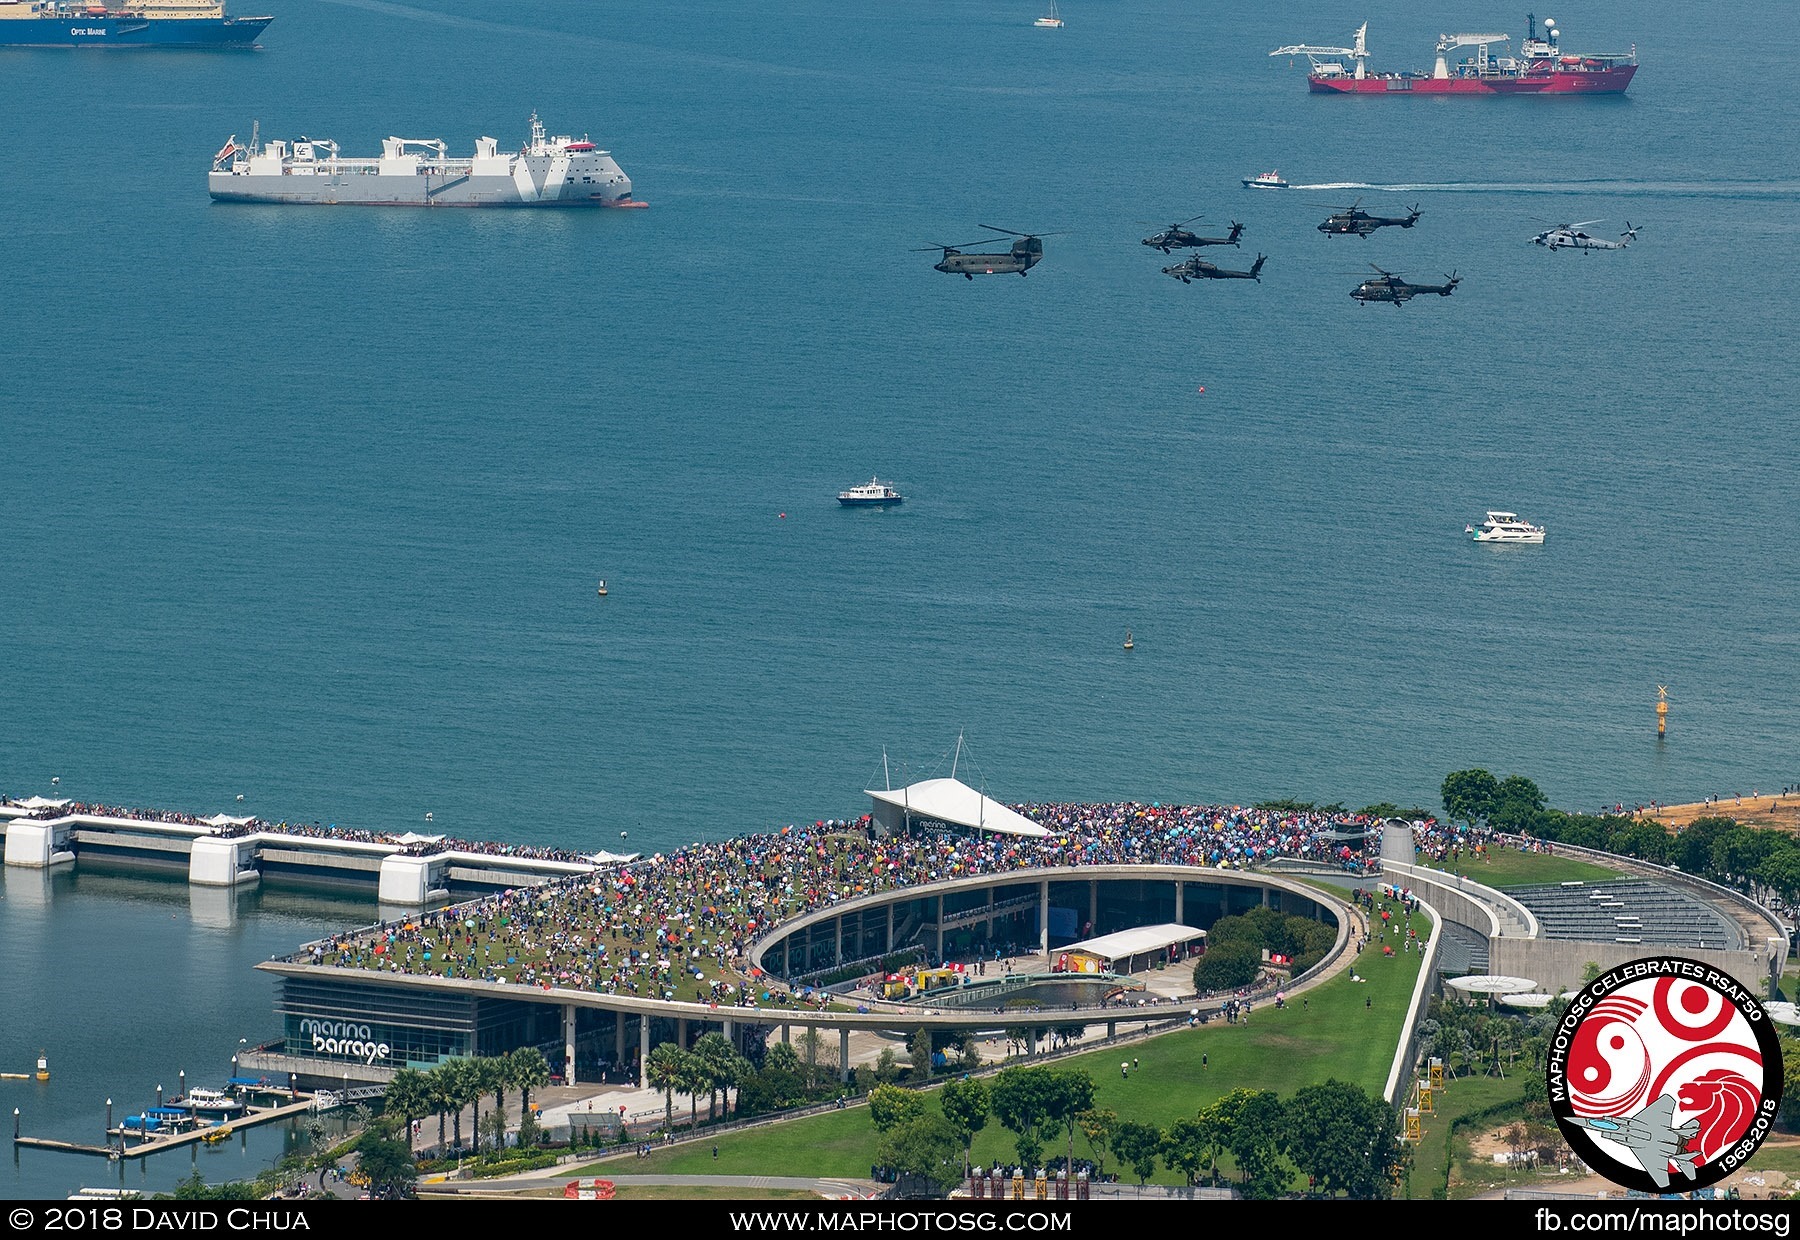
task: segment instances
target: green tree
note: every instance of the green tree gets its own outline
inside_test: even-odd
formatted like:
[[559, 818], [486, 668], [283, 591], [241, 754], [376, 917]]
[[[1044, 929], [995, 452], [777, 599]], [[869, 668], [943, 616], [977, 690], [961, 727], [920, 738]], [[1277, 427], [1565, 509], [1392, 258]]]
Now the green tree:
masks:
[[870, 1092], [868, 1098], [871, 1119], [877, 1131], [886, 1132], [896, 1127], [910, 1123], [926, 1113], [925, 1096], [919, 1092], [896, 1085], [876, 1085]]
[[1783, 1067], [1784, 1091], [1779, 1114], [1782, 1120], [1790, 1129], [1800, 1127], [1800, 1039], [1784, 1038], [1780, 1041]]
[[453, 1058], [444, 1063], [446, 1093], [452, 1109], [452, 1128], [456, 1147], [462, 1147], [461, 1122], [462, 1109], [474, 1105], [472, 1129], [479, 1133], [480, 1098], [485, 1088], [485, 1075], [475, 1059], [467, 1058]]
[[652, 1049], [645, 1061], [646, 1082], [653, 1088], [661, 1090], [665, 1093], [665, 1131], [673, 1128], [672, 1116], [673, 1095], [682, 1082], [683, 1059], [686, 1053], [675, 1043], [665, 1042]]
[[1201, 992], [1238, 989], [1254, 981], [1262, 965], [1261, 948], [1241, 938], [1218, 943], [1209, 943], [1207, 950], [1194, 967], [1193, 982], [1196, 990]]
[[[490, 1124], [487, 1129], [494, 1138], [493, 1149], [498, 1150], [504, 1147], [506, 1094], [510, 1084], [510, 1072], [506, 1058], [484, 1057], [476, 1060], [483, 1082], [483, 1092], [492, 1092], [494, 1099], [494, 1112], [501, 1117], [499, 1125]], [[479, 1133], [476, 1141], [479, 1148]]]
[[892, 1047], [883, 1047], [875, 1063], [873, 1073], [875, 1080], [882, 1084], [892, 1084], [897, 1082], [901, 1074], [898, 1057]]
[[1184, 1172], [1188, 1185], [1194, 1185], [1201, 1170], [1209, 1165], [1213, 1149], [1211, 1135], [1206, 1125], [1197, 1119], [1182, 1119], [1175, 1122], [1165, 1133], [1161, 1152], [1164, 1164], [1171, 1169]]
[[365, 1134], [356, 1144], [357, 1169], [368, 1178], [371, 1197], [391, 1200], [411, 1197], [417, 1181], [418, 1172], [410, 1151], [402, 1143], [370, 1132]]
[[1060, 1090], [1052, 1068], [1016, 1066], [1003, 1069], [995, 1076], [990, 1087], [990, 1102], [992, 1113], [1015, 1137], [1015, 1149], [1021, 1166], [1035, 1169], [1040, 1163], [1044, 1146], [1044, 1127], [1049, 1121]]
[[454, 1090], [452, 1061], [444, 1061], [424, 1073], [432, 1102], [432, 1113], [437, 1116], [439, 1129], [438, 1149], [440, 1153], [448, 1149], [446, 1138], [446, 1121], [451, 1112], [460, 1110], [453, 1099]]
[[247, 1181], [233, 1181], [210, 1185], [205, 1182], [197, 1168], [188, 1176], [177, 1182], [172, 1194], [157, 1194], [154, 1199], [171, 1199], [189, 1201], [254, 1200], [263, 1195], [255, 1183]]
[[1105, 1159], [1111, 1136], [1119, 1121], [1117, 1113], [1110, 1109], [1091, 1109], [1081, 1113], [1077, 1118], [1077, 1122], [1092, 1154], [1097, 1170], [1103, 1173]]
[[1163, 1144], [1163, 1133], [1153, 1125], [1137, 1121], [1121, 1121], [1112, 1132], [1111, 1147], [1123, 1164], [1130, 1166], [1137, 1176], [1140, 1189], [1155, 1171], [1159, 1154]]
[[932, 1040], [930, 1031], [922, 1027], [913, 1034], [908, 1044], [910, 1067], [910, 1084], [919, 1085], [929, 1081], [932, 1075]]
[[551, 1074], [548, 1062], [542, 1052], [536, 1047], [521, 1047], [512, 1052], [506, 1059], [507, 1069], [511, 1084], [520, 1091], [522, 1115], [531, 1113], [531, 1091], [548, 1085]]
[[925, 1180], [940, 1196], [947, 1193], [961, 1178], [959, 1159], [963, 1150], [962, 1142], [954, 1126], [942, 1116], [920, 1114], [885, 1132], [877, 1144], [876, 1157], [879, 1163], [904, 1176]]
[[429, 1081], [425, 1074], [411, 1067], [402, 1067], [396, 1071], [383, 1092], [383, 1113], [392, 1118], [403, 1131], [410, 1149], [411, 1123], [432, 1113], [434, 1106], [434, 1094]]
[[1404, 1163], [1405, 1154], [1393, 1108], [1356, 1085], [1333, 1079], [1299, 1089], [1284, 1107], [1284, 1149], [1296, 1166], [1313, 1178], [1320, 1192], [1330, 1196], [1341, 1192], [1356, 1199], [1388, 1200]]
[[1281, 1173], [1279, 1159], [1283, 1134], [1283, 1109], [1279, 1097], [1270, 1090], [1239, 1089], [1231, 1091], [1200, 1111], [1199, 1118], [1210, 1134], [1214, 1134], [1239, 1168], [1242, 1195], [1251, 1199], [1266, 1199], [1279, 1194], [1285, 1177]]
[[969, 1164], [974, 1136], [986, 1127], [991, 1113], [989, 1092], [985, 1083], [977, 1078], [967, 1077], [946, 1082], [939, 1091], [939, 1103], [946, 1119], [960, 1135], [964, 1150], [964, 1163], [965, 1173]]
[[717, 1094], [722, 1091], [727, 1094], [736, 1082], [738, 1071], [734, 1061], [739, 1057], [731, 1043], [721, 1032], [713, 1031], [702, 1035], [695, 1043], [694, 1052], [703, 1061], [709, 1074], [709, 1117], [717, 1117], [716, 1100]]
[[1451, 773], [1445, 776], [1439, 789], [1448, 820], [1465, 822], [1472, 826], [1485, 823], [1497, 804], [1499, 785], [1492, 774], [1484, 769], [1475, 768]]
[[1093, 1107], [1095, 1084], [1092, 1077], [1084, 1070], [1071, 1068], [1052, 1071], [1052, 1086], [1046, 1118], [1047, 1126], [1064, 1128], [1067, 1138], [1066, 1169], [1073, 1172], [1073, 1144], [1079, 1116]]
[[702, 1056], [691, 1051], [682, 1051], [678, 1060], [676, 1089], [690, 1098], [690, 1131], [697, 1131], [697, 1101], [699, 1093], [712, 1091], [714, 1084], [714, 1077], [708, 1061]]

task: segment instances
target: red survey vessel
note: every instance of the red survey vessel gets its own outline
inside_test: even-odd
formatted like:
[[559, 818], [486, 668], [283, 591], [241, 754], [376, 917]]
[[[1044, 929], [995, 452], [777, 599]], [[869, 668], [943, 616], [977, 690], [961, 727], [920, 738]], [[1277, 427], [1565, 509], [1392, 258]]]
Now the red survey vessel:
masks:
[[[1353, 47], [1293, 45], [1276, 49], [1270, 56], [1307, 56], [1310, 62], [1309, 87], [1313, 93], [1514, 95], [1521, 94], [1615, 94], [1624, 93], [1638, 68], [1635, 45], [1626, 53], [1566, 54], [1559, 46], [1560, 32], [1549, 18], [1539, 38], [1535, 16], [1528, 15], [1528, 32], [1517, 56], [1510, 55], [1510, 36], [1503, 34], [1446, 34], [1439, 37], [1432, 71], [1374, 73], [1367, 68], [1366, 23], [1356, 31]], [[1500, 55], [1490, 49], [1501, 44]]]

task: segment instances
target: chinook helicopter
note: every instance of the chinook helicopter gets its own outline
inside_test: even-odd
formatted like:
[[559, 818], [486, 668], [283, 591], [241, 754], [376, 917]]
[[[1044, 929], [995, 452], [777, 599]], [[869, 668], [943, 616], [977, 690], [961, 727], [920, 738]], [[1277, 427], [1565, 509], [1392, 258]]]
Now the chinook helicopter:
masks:
[[1163, 273], [1190, 284], [1194, 279], [1249, 279], [1260, 282], [1260, 272], [1266, 260], [1266, 256], [1259, 253], [1250, 271], [1243, 271], [1223, 269], [1194, 255], [1174, 266], [1163, 268]]
[[1176, 248], [1193, 248], [1216, 245], [1226, 245], [1237, 246], [1244, 228], [1242, 224], [1235, 221], [1231, 222], [1229, 235], [1225, 237], [1203, 237], [1187, 229], [1186, 225], [1199, 220], [1203, 216], [1195, 216], [1188, 220], [1169, 225], [1166, 229], [1142, 240], [1142, 244], [1160, 249], [1166, 255]]
[[1636, 238], [1641, 226], [1633, 226], [1626, 220], [1626, 230], [1616, 242], [1594, 237], [1582, 230], [1588, 225], [1604, 221], [1590, 220], [1572, 224], [1557, 224], [1532, 238], [1532, 243], [1554, 250], [1562, 248], [1574, 248], [1584, 250], [1616, 250], [1625, 248]]
[[1379, 275], [1365, 280], [1348, 295], [1366, 305], [1372, 302], [1389, 302], [1397, 307], [1415, 296], [1434, 293], [1442, 297], [1449, 297], [1461, 279], [1454, 271], [1446, 274], [1446, 283], [1439, 285], [1410, 283], [1399, 278], [1399, 274], [1386, 271], [1371, 263], [1370, 265]]
[[1361, 211], [1359, 198], [1349, 208], [1334, 208], [1334, 213], [1318, 226], [1318, 230], [1329, 235], [1355, 235], [1365, 239], [1380, 227], [1391, 227], [1412, 228], [1422, 213], [1416, 204], [1405, 217], [1380, 217]]
[[942, 259], [932, 269], [949, 274], [960, 274], [971, 280], [978, 274], [1027, 274], [1028, 270], [1042, 260], [1043, 248], [1041, 237], [1055, 234], [1028, 234], [981, 224], [983, 228], [1017, 238], [1006, 252], [992, 253], [967, 253], [963, 247], [983, 244], [979, 241], [954, 245], [938, 243], [925, 247], [918, 247], [915, 252], [942, 251]]

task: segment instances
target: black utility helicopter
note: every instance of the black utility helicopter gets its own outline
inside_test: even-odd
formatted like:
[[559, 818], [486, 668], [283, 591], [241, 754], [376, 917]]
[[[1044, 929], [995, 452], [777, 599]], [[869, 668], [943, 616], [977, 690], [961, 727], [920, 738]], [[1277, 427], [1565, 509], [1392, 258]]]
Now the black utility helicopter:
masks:
[[1260, 272], [1267, 258], [1259, 253], [1250, 271], [1243, 271], [1224, 269], [1193, 256], [1176, 265], [1162, 269], [1164, 273], [1187, 283], [1197, 279], [1249, 279], [1260, 282]]
[[927, 252], [933, 249], [942, 250], [943, 257], [933, 270], [950, 274], [960, 274], [971, 280], [978, 274], [1005, 274], [1016, 273], [1023, 276], [1043, 258], [1043, 248], [1041, 237], [1055, 234], [1028, 234], [981, 224], [985, 228], [1017, 238], [1006, 253], [965, 253], [963, 246], [983, 244], [979, 241], [948, 246], [940, 243], [918, 248], [915, 252]]
[[1329, 235], [1355, 235], [1365, 239], [1379, 228], [1392, 226], [1411, 229], [1420, 217], [1421, 211], [1416, 205], [1404, 217], [1381, 217], [1362, 211], [1359, 199], [1348, 208], [1333, 208], [1334, 214], [1318, 226], [1318, 230]]
[[1231, 222], [1229, 235], [1225, 237], [1203, 237], [1187, 229], [1186, 225], [1199, 220], [1202, 216], [1195, 216], [1188, 220], [1169, 225], [1166, 229], [1142, 240], [1142, 244], [1160, 249], [1163, 253], [1168, 254], [1175, 248], [1193, 248], [1216, 245], [1226, 245], [1237, 246], [1244, 228], [1242, 224], [1235, 221]]
[[1532, 242], [1550, 249], [1573, 248], [1584, 250], [1614, 250], [1626, 248], [1636, 238], [1641, 226], [1633, 226], [1626, 220], [1626, 230], [1616, 242], [1594, 237], [1584, 231], [1586, 225], [1598, 223], [1603, 220], [1590, 220], [1572, 224], [1557, 224], [1533, 237]]
[[1398, 273], [1392, 273], [1370, 264], [1379, 273], [1377, 277], [1366, 279], [1348, 295], [1366, 305], [1372, 302], [1388, 302], [1397, 306], [1416, 296], [1434, 293], [1442, 297], [1450, 296], [1461, 278], [1454, 272], [1446, 274], [1447, 283], [1439, 285], [1409, 283], [1399, 278]]

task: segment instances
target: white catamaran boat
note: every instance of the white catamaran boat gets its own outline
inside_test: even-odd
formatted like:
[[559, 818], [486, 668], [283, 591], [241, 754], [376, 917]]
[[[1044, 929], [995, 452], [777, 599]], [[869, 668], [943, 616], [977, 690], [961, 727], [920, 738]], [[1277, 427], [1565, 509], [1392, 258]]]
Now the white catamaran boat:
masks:
[[1065, 23], [1060, 17], [1054, 0], [1050, 0], [1048, 13], [1034, 21], [1034, 26], [1041, 27], [1063, 27]]
[[1515, 513], [1495, 511], [1489, 511], [1483, 524], [1478, 528], [1472, 525], [1465, 526], [1465, 533], [1472, 536], [1473, 541], [1483, 543], [1509, 543], [1542, 544], [1545, 539], [1545, 528], [1524, 522]]

